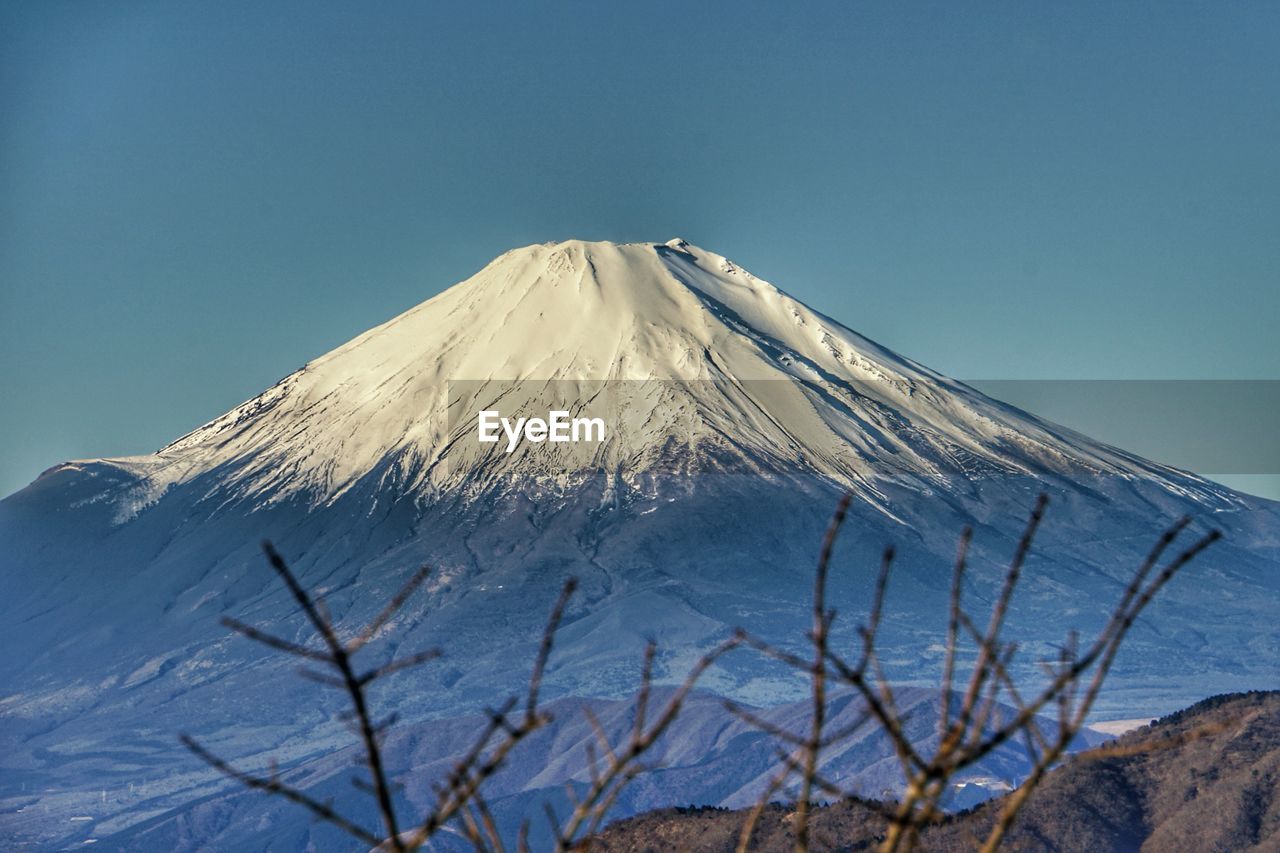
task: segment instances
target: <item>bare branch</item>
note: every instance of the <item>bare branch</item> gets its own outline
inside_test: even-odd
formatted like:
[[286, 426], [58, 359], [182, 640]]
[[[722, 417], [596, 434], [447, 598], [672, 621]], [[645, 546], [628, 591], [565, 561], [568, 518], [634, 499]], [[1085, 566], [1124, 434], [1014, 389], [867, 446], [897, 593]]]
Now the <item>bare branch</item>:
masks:
[[407, 581], [397, 594], [393, 597], [379, 614], [351, 641], [347, 645], [348, 654], [353, 654], [373, 639], [381, 628], [388, 624], [391, 620], [428, 576], [430, 572], [429, 567], [423, 566]]
[[262, 631], [252, 626], [230, 617], [224, 617], [219, 621], [226, 627], [250, 639], [282, 652], [307, 659], [324, 663], [331, 663], [331, 656], [323, 651], [313, 650]]
[[698, 680], [720, 657], [741, 645], [743, 640], [736, 635], [703, 655], [694, 665], [651, 723], [641, 717], [641, 704], [647, 707], [652, 691], [652, 662], [654, 653], [652, 643], [647, 645], [641, 670], [641, 684], [638, 692], [636, 714], [641, 723], [633, 725], [624, 744], [616, 747], [610, 744], [607, 734], [595, 715], [584, 707], [584, 712], [608, 760], [604, 767], [592, 773], [592, 782], [563, 825], [553, 821], [557, 851], [576, 850], [582, 843], [580, 836], [590, 837], [602, 823], [622, 792], [636, 776], [648, 769], [640, 760], [667, 730], [682, 710], [685, 701]]
[[358, 677], [358, 682], [363, 686], [379, 678], [441, 658], [443, 654], [440, 649], [431, 649], [392, 661], [380, 667], [366, 672]]
[[[811, 695], [811, 718], [808, 736], [801, 742], [800, 749], [802, 771], [800, 794], [794, 823], [795, 841], [794, 849], [799, 853], [804, 853], [809, 847], [810, 802], [824, 739], [823, 732], [826, 720], [827, 658], [830, 618], [826, 606], [826, 590], [830, 561], [836, 539], [845, 519], [852, 497], [847, 491], [840, 500], [825, 535], [816, 571], [812, 607], [812, 624], [810, 636], [813, 647], [813, 659], [810, 671]], [[882, 597], [882, 588], [876, 598]], [[892, 558], [887, 555], [886, 563]]]
[[[905, 788], [901, 800], [886, 813], [890, 823], [881, 847], [884, 852], [912, 848], [919, 842], [921, 829], [939, 817], [941, 800], [951, 778], [1015, 737], [1024, 740], [1032, 770], [1023, 786], [1006, 800], [1005, 811], [983, 849], [995, 850], [1029, 792], [1062, 757], [1080, 731], [1129, 629], [1157, 593], [1186, 565], [1218, 537], [1216, 532], [1203, 536], [1157, 571], [1162, 555], [1189, 523], [1182, 518], [1164, 533], [1135, 572], [1100, 633], [1082, 652], [1073, 633], [1060, 648], [1056, 663], [1048, 668], [1047, 683], [1030, 698], [1022, 695], [1009, 671], [1018, 646], [1000, 638], [1049, 499], [1041, 494], [1030, 515], [992, 603], [985, 630], [980, 631], [961, 605], [973, 530], [966, 528], [960, 538], [951, 578], [940, 698], [939, 741], [932, 754], [923, 755], [906, 733], [906, 719], [896, 706], [893, 689], [876, 652], [893, 552], [887, 550], [876, 579], [866, 624], [859, 631], [863, 645], [858, 663], [851, 665], [827, 646], [832, 615], [824, 607], [832, 531], [824, 542], [823, 559], [816, 572], [813, 625], [807, 637], [821, 655], [814, 663], [741, 630], [735, 635], [746, 645], [811, 677], [811, 718], [807, 734], [793, 733], [734, 703], [726, 705], [732, 713], [791, 748], [779, 753], [780, 770], [770, 780], [739, 835], [738, 850], [747, 850], [765, 807], [793, 775], [798, 779], [800, 793], [792, 819], [797, 851], [808, 848], [809, 796], [817, 789], [833, 795], [840, 789], [818, 773], [818, 752], [855, 732], [862, 719], [838, 732], [814, 736], [826, 723], [826, 689], [829, 676], [854, 689], [865, 704], [867, 716], [884, 730], [902, 765]], [[976, 644], [976, 659], [967, 669], [966, 684], [957, 701], [956, 684], [959, 650], [963, 638]], [[1057, 732], [1047, 733], [1040, 728], [1040, 716], [1050, 704], [1058, 708]], [[1010, 715], [997, 711], [1005, 698], [1013, 706]], [[1086, 687], [1081, 680], [1092, 672]]]
[[949, 724], [954, 685], [954, 671], [958, 640], [957, 633], [958, 625], [961, 614], [961, 598], [963, 579], [973, 532], [972, 527], [966, 526], [962, 531], [953, 570], [949, 599], [949, 613], [943, 678], [939, 727], [939, 735], [945, 735]]
[[306, 808], [318, 818], [371, 845], [379, 845], [383, 841], [377, 835], [342, 816], [330, 807], [279, 781], [274, 774], [270, 777], [260, 777], [241, 771], [209, 752], [191, 737], [185, 734], [180, 736], [181, 742], [194, 754], [215, 769], [249, 788], [281, 796]]
[[[524, 712], [519, 722], [513, 724], [508, 718], [518, 702], [513, 696], [500, 709], [490, 712], [488, 724], [467, 754], [457, 764], [440, 792], [436, 807], [402, 842], [406, 850], [417, 850], [437, 831], [473, 802], [484, 782], [502, 767], [511, 751], [523, 740], [550, 721], [550, 717], [538, 709], [538, 698], [547, 663], [568, 602], [576, 587], [576, 579], [570, 578], [565, 584], [545, 627], [530, 676]], [[497, 740], [500, 731], [504, 736]]]
[[531, 720], [536, 712], [538, 696], [541, 686], [545, 668], [553, 646], [555, 634], [559, 627], [569, 600], [577, 588], [577, 578], [569, 578], [564, 585], [559, 598], [553, 608], [543, 635], [530, 679], [526, 703], [526, 717]]
[[269, 542], [263, 542], [263, 549], [271, 566], [282, 579], [329, 649], [328, 663], [337, 670], [350, 699], [365, 753], [365, 759], [371, 775], [381, 817], [388, 842], [396, 853], [404, 849], [401, 844], [390, 784], [385, 770], [376, 732], [371, 720], [363, 687], [353, 668], [349, 654], [339, 639], [325, 609], [300, 584], [282, 557]]

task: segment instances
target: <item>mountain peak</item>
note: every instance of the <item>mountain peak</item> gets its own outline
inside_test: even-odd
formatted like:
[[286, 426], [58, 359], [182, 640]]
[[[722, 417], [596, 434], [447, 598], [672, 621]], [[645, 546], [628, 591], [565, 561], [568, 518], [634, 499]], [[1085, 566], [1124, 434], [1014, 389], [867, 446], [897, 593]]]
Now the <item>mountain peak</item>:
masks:
[[[533, 481], [606, 469], [625, 477], [670, 462], [672, 453], [696, 461], [703, 454], [749, 471], [806, 472], [850, 489], [888, 513], [887, 489], [946, 490], [976, 478], [1048, 469], [1160, 473], [1162, 469], [1038, 421], [890, 352], [754, 276], [726, 258], [678, 237], [665, 243], [553, 242], [510, 250], [461, 283], [319, 358], [264, 392], [151, 456], [113, 462], [144, 481], [137, 504], [144, 505], [171, 486], [213, 472], [238, 499], [275, 501], [298, 493], [327, 502], [388, 465], [400, 472], [401, 487], [436, 495], [480, 472]], [[542, 453], [488, 458], [456, 411], [474, 419], [480, 410], [538, 401], [537, 390], [556, 382], [586, 392], [606, 382], [629, 384], [631, 428], [576, 461]], [[532, 390], [508, 396], [517, 382]]]

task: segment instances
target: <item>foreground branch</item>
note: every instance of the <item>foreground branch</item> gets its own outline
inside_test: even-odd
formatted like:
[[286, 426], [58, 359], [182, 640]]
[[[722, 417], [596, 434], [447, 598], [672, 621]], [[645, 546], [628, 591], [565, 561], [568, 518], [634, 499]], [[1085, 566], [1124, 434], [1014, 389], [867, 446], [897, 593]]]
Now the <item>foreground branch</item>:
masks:
[[368, 700], [367, 688], [382, 678], [438, 658], [441, 652], [433, 649], [399, 658], [368, 670], [357, 668], [353, 657], [378, 636], [426, 579], [428, 569], [418, 570], [378, 614], [349, 640], [343, 641], [321, 601], [306, 590], [270, 542], [263, 545], [270, 566], [286, 586], [320, 639], [321, 648], [295, 643], [228, 617], [222, 622], [233, 631], [272, 649], [320, 666], [322, 670], [302, 669], [304, 677], [344, 691], [352, 707], [348, 716], [358, 734], [369, 781], [355, 780], [356, 786], [374, 797], [381, 823], [380, 832], [368, 828], [283, 781], [274, 768], [267, 777], [237, 769], [186, 734], [180, 741], [196, 756], [220, 772], [250, 788], [283, 797], [307, 809], [316, 817], [374, 848], [399, 853], [420, 849], [435, 833], [455, 818], [462, 820], [464, 833], [480, 847], [501, 848], [496, 828], [479, 788], [499, 770], [514, 747], [551, 719], [538, 705], [542, 681], [557, 631], [577, 581], [567, 580], [544, 630], [531, 673], [522, 711], [515, 696], [497, 710], [489, 710], [487, 726], [438, 789], [438, 799], [431, 813], [415, 821], [415, 829], [402, 833], [395, 803], [395, 787], [387, 772], [381, 743], [395, 718], [376, 724]]
[[[808, 731], [802, 735], [779, 729], [733, 705], [732, 711], [782, 742], [789, 749], [780, 751], [780, 767], [745, 820], [736, 849], [747, 851], [766, 804], [794, 777], [800, 787], [793, 820], [796, 851], [810, 848], [810, 799], [815, 790], [830, 796], [853, 796], [820, 775], [820, 750], [853, 735], [864, 720], [878, 725], [889, 739], [903, 771], [904, 791], [901, 800], [886, 811], [890, 823], [880, 849], [888, 853], [915, 848], [922, 829], [941, 817], [940, 803], [955, 776], [1016, 737], [1024, 742], [1033, 767], [1024, 782], [1006, 801], [982, 849], [991, 852], [999, 847], [1028, 797], [1067, 751], [1082, 729], [1131, 626], [1165, 585], [1221, 535], [1216, 531], [1203, 535], [1162, 564], [1167, 551], [1189, 525], [1189, 519], [1180, 519], [1161, 536], [1123, 591], [1099, 634], [1081, 650], [1073, 634], [1064, 642], [1058, 660], [1046, 665], [1048, 683], [1027, 699], [1009, 674], [1017, 646], [1003, 641], [1002, 632], [1049, 499], [1042, 494], [1033, 508], [982, 629], [963, 606], [961, 594], [973, 531], [962, 532], [950, 583], [937, 748], [925, 755], [906, 733], [906, 719], [896, 706], [893, 689], [880, 664], [876, 647], [894, 552], [887, 548], [872, 594], [868, 619], [859, 632], [861, 647], [857, 662], [851, 663], [830, 647], [829, 635], [836, 613], [825, 608], [831, 546], [845, 517], [849, 497], [840, 502], [827, 533], [815, 575], [813, 627], [808, 636], [814, 655], [808, 660], [741, 631], [744, 644], [805, 674], [810, 679], [812, 712]], [[835, 735], [824, 734], [829, 683], [852, 688], [865, 704], [866, 716]], [[976, 644], [977, 656], [964, 679], [957, 679], [957, 654], [963, 642]], [[1056, 707], [1058, 726], [1051, 736], [1041, 731], [1040, 720], [1050, 706]], [[1002, 702], [1012, 705], [1014, 713], [1005, 716], [996, 711]]]

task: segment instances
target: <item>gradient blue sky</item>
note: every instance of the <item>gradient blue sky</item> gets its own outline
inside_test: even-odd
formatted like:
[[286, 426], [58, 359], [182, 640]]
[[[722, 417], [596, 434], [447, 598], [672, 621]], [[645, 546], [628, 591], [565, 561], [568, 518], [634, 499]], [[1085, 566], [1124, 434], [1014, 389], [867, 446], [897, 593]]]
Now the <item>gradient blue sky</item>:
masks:
[[38, 2], [0, 5], [0, 458], [0, 495], [64, 458], [147, 452], [247, 398], [311, 358], [443, 289], [510, 247], [550, 239], [665, 240], [678, 234], [729, 256], [826, 313], [903, 353], [954, 376], [1004, 378], [1280, 378], [1280, 60], [1280, 4], [1262, 3], [899, 4], [859, 3], [438, 3]]

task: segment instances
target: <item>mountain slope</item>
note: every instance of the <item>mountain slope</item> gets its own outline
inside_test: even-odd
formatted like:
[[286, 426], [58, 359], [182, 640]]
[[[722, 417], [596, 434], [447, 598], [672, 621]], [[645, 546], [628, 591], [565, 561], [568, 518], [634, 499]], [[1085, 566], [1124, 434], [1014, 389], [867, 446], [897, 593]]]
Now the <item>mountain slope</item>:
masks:
[[[987, 597], [1037, 491], [1054, 500], [1011, 617], [1011, 637], [1023, 642], [1020, 673], [1030, 678], [1068, 629], [1097, 630], [1126, 576], [1164, 526], [1186, 512], [1227, 532], [1226, 542], [1190, 568], [1134, 631], [1101, 706], [1122, 717], [1169, 710], [1209, 692], [1252, 687], [1272, 676], [1278, 648], [1280, 521], [1275, 507], [1057, 428], [896, 356], [710, 252], [677, 240], [666, 244], [558, 243], [509, 251], [468, 280], [305, 366], [267, 391], [149, 456], [64, 463], [0, 503], [0, 694], [0, 795], [48, 787], [40, 805], [54, 822], [90, 809], [104, 777], [156, 794], [208, 782], [172, 740], [178, 730], [217, 737], [230, 758], [305, 760], [347, 742], [332, 701], [304, 683], [281, 702], [277, 684], [294, 683], [291, 663], [226, 635], [217, 618], [227, 613], [302, 641], [308, 637], [291, 599], [264, 567], [256, 543], [270, 537], [345, 627], [363, 623], [418, 564], [433, 566], [429, 587], [370, 655], [443, 644], [449, 656], [441, 665], [407, 675], [380, 701], [411, 721], [474, 710], [519, 683], [543, 619], [566, 574], [581, 580], [548, 677], [548, 690], [563, 695], [610, 697], [629, 691], [644, 641], [660, 642], [659, 679], [678, 679], [696, 654], [740, 624], [781, 643], [801, 643], [816, 545], [839, 493], [851, 489], [856, 499], [837, 554], [831, 602], [843, 613], [835, 639], [851, 643], [881, 547], [893, 541], [900, 552], [881, 646], [893, 677], [921, 685], [936, 679], [949, 564], [962, 525], [976, 526], [970, 601]], [[606, 441], [576, 445], [522, 444], [512, 452], [475, 440], [479, 410], [528, 415], [561, 406], [608, 420]], [[708, 674], [706, 688], [763, 706], [795, 698], [798, 682], [767, 662], [738, 657]]]
[[[716, 695], [695, 691], [680, 718], [647, 756], [656, 771], [641, 776], [622, 794], [614, 813], [624, 815], [674, 803], [699, 803], [738, 808], [754, 803], [774, 772], [774, 739], [731, 715]], [[347, 846], [340, 832], [283, 801], [233, 787], [222, 790], [206, 785], [192, 808], [193, 793], [170, 798], [178, 807], [163, 810], [155, 800], [155, 815], [142, 823], [116, 813], [113, 802], [93, 825], [68, 825], [58, 844], [68, 847], [93, 836], [100, 850], [137, 850], [243, 849], [249, 847], [341, 849]], [[623, 742], [633, 726], [633, 700], [560, 699], [547, 706], [553, 722], [515, 750], [506, 769], [487, 786], [486, 801], [505, 834], [514, 838], [524, 817], [544, 814], [544, 802], [563, 815], [569, 808], [564, 785], [572, 784], [580, 794], [590, 783], [586, 748], [596, 741], [585, 707], [615, 742]], [[402, 814], [421, 814], [432, 806], [435, 785], [445, 778], [487, 719], [472, 715], [400, 727], [387, 742], [388, 767], [402, 787]], [[892, 745], [878, 728], [868, 725], [823, 759], [823, 776], [868, 795], [885, 796], [902, 792]], [[965, 806], [1007, 790], [1028, 770], [1023, 748], [1007, 744], [964, 774], [950, 801]], [[283, 770], [314, 797], [343, 796], [346, 780], [359, 760], [355, 745]], [[938, 691], [907, 688], [897, 698], [920, 731], [937, 731]], [[799, 729], [809, 720], [810, 705], [800, 702], [759, 711], [773, 724]], [[833, 703], [833, 725], [848, 725], [863, 711], [861, 702], [839, 695]], [[535, 850], [552, 846], [544, 825], [534, 824], [530, 840]], [[464, 839], [445, 837], [435, 842], [435, 850], [471, 850]], [[653, 695], [655, 706], [667, 700], [670, 690], [660, 689]], [[365, 802], [349, 812], [362, 815], [372, 804]], [[1082, 747], [1102, 739], [1092, 734]]]

